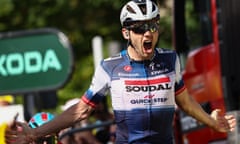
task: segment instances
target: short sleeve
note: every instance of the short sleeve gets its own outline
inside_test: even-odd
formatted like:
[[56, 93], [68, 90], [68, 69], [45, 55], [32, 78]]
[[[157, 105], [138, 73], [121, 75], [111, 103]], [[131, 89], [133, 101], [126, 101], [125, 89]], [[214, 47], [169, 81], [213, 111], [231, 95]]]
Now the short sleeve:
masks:
[[82, 97], [82, 100], [87, 104], [93, 106], [91, 107], [95, 107], [96, 104], [100, 102], [105, 95], [109, 87], [110, 78], [106, 71], [103, 69], [102, 65], [98, 65], [96, 69], [90, 86], [89, 88]]
[[175, 84], [175, 95], [177, 95], [181, 93], [181, 92], [185, 90], [186, 87], [185, 86], [184, 82], [182, 78], [181, 68], [179, 58], [176, 54], [175, 70], [176, 74], [176, 77], [175, 81], [176, 79]]

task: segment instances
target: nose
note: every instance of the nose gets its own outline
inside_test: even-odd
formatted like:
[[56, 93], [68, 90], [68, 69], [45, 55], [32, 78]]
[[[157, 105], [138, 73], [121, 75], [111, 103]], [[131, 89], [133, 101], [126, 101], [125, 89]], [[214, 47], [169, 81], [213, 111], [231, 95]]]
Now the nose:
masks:
[[153, 32], [152, 32], [149, 30], [147, 30], [144, 34], [145, 37], [153, 37]]

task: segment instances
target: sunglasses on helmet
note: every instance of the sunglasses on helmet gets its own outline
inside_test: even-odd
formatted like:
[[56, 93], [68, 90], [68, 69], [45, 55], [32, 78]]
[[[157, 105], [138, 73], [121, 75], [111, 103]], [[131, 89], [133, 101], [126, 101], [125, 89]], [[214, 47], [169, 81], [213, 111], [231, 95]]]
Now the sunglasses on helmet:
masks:
[[143, 34], [148, 31], [153, 32], [151, 33], [158, 31], [159, 29], [159, 21], [152, 21], [150, 22], [145, 22], [137, 23], [127, 27], [127, 29], [132, 30], [134, 33], [139, 34]]

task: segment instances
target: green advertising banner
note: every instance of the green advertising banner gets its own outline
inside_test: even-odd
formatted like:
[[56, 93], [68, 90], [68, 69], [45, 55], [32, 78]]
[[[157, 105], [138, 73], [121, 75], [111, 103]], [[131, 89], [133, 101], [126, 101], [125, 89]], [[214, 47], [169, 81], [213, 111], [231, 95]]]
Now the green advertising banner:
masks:
[[56, 89], [61, 87], [65, 84], [72, 72], [73, 62], [72, 50], [68, 40], [66, 36], [61, 32], [55, 29], [39, 29], [35, 30], [31, 30], [12, 32], [0, 33], [0, 94], [11, 94], [18, 93], [39, 91], [44, 90], [49, 90]]

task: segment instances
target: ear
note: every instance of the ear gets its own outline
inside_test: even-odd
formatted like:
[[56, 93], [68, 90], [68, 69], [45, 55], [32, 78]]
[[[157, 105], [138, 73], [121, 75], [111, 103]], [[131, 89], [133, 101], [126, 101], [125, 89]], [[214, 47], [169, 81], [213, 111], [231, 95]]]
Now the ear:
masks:
[[127, 28], [122, 28], [122, 33], [123, 37], [127, 40], [129, 40], [130, 36], [129, 38], [129, 30], [125, 29]]

